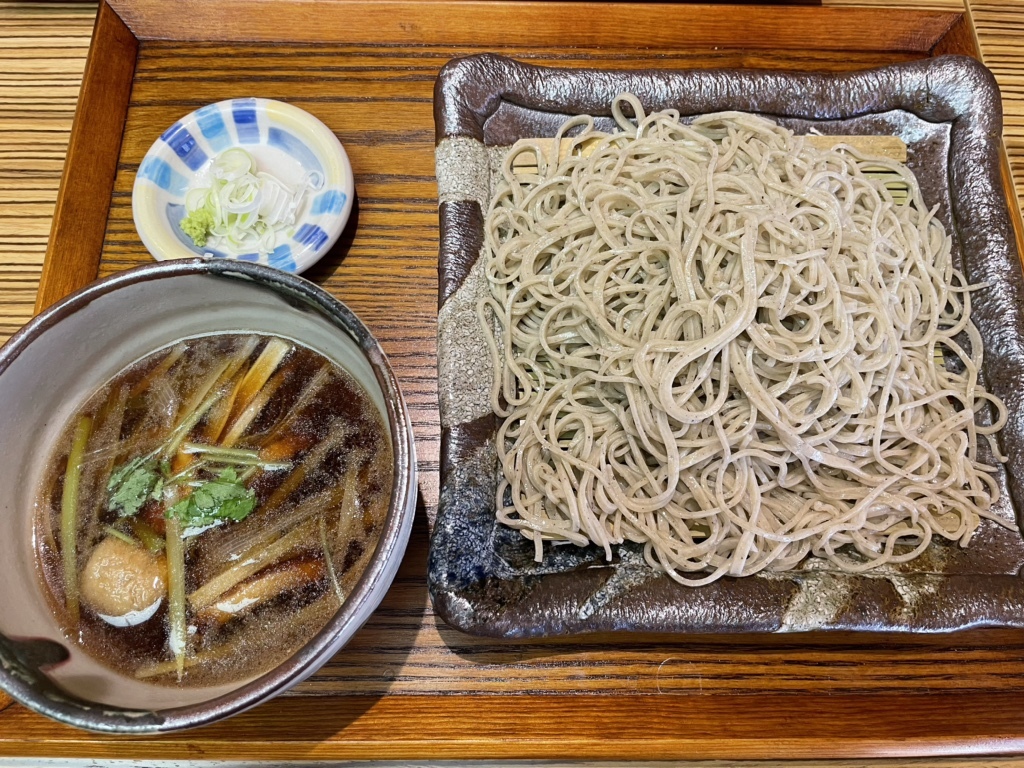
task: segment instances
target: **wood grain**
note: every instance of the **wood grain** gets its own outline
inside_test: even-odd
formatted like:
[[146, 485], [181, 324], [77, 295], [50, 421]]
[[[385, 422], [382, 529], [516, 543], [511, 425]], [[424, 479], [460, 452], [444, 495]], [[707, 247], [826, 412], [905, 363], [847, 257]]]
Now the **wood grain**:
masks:
[[94, 21], [94, 6], [50, 4], [0, 4], [0, 338], [6, 339], [32, 315], [70, 131]]
[[107, 214], [110, 204], [109, 193], [118, 162], [118, 154], [138, 47], [138, 41], [108, 5], [100, 5], [93, 37], [98, 43], [91, 47], [83, 78], [80, 101], [67, 154], [67, 170], [63, 177], [36, 304], [37, 312], [93, 279], [96, 274]]
[[[25, 756], [66, 754], [103, 759], [178, 756], [207, 760], [236, 759], [253, 754], [251, 739], [260, 738], [258, 757], [263, 760], [372, 758], [377, 760], [498, 759], [512, 755], [525, 760], [643, 760], [658, 761], [763, 758], [766, 754], [791, 759], [909, 756], [956, 754], [966, 742], [980, 745], [988, 756], [1023, 750], [1013, 695], [980, 696], [968, 694], [940, 697], [932, 713], [948, 725], [941, 733], [922, 721], [911, 723], [898, 742], [885, 741], [885, 722], [905, 718], [909, 701], [904, 694], [873, 696], [869, 707], [864, 697], [784, 696], [747, 697], [683, 696], [639, 697], [519, 697], [499, 696], [451, 697], [338, 697], [329, 708], [316, 701], [280, 698], [237, 720], [159, 739], [132, 737], [100, 739], [48, 723], [18, 707], [1, 722], [5, 731], [17, 729]], [[755, 731], [737, 725], [737, 714], [756, 708], [761, 730]]]
[[[353, 220], [335, 251], [310, 275], [352, 306], [383, 341], [412, 406], [421, 470], [420, 509], [409, 554], [385, 602], [347, 648], [294, 693], [223, 725], [161, 740], [110, 739], [61, 728], [15, 705], [0, 711], [0, 755], [234, 759], [433, 758], [667, 759], [864, 757], [1024, 751], [1016, 708], [1024, 685], [1024, 635], [1009, 630], [930, 637], [833, 635], [752, 637], [595, 636], [542, 642], [498, 643], [470, 638], [448, 629], [433, 615], [425, 589], [427, 522], [437, 502], [437, 424], [434, 347], [437, 221], [432, 149], [431, 89], [437, 68], [454, 55], [493, 49], [541, 63], [623, 67], [748, 66], [824, 69], [860, 67], [914, 57], [932, 48], [928, 35], [881, 32], [884, 46], [862, 38], [861, 48], [841, 52], [773, 47], [761, 40], [757, 50], [680, 43], [639, 50], [618, 37], [615, 44], [571, 49], [555, 44], [521, 48], [514, 33], [497, 44], [360, 44], [367, 23], [357, 22], [351, 39], [326, 45], [237, 45], [151, 40], [141, 45], [103, 240], [100, 273], [105, 274], [148, 260], [130, 220], [130, 190], [138, 163], [151, 142], [176, 118], [208, 101], [248, 94], [286, 99], [318, 115], [340, 135], [352, 158], [359, 198]], [[1013, 55], [999, 75], [1011, 107], [1022, 86]], [[318, 35], [342, 37], [344, 25], [321, 23]], [[1009, 159], [1019, 179], [1024, 170], [1010, 141]], [[993, 29], [1011, 29], [1012, 21], [991, 18]], [[887, 47], [909, 37], [918, 48]], [[830, 31], [822, 24], [811, 32], [826, 40]], [[935, 30], [954, 23], [944, 15]]]
[[[448, 1], [444, 0], [301, 0], [253, 3], [248, 0], [221, 0], [216, 3], [191, 0], [170, 4], [160, 0], [112, 0], [112, 5], [140, 40], [173, 39], [192, 41], [283, 42], [299, 39], [309, 42], [390, 44], [418, 46], [429, 40], [484, 48], [609, 47], [670, 48], [689, 45], [710, 46], [737, 45], [735, 8], [677, 3], [651, 4], [602, 2], [600, 12], [583, 12], [581, 3], [544, 1], [505, 3], [483, 0]], [[776, 6], [749, 6], [742, 9], [743, 27], [742, 46], [747, 49], [806, 50], [816, 32], [828, 29], [827, 49], [833, 51], [862, 51], [867, 47], [882, 51], [923, 52], [954, 23], [956, 15], [895, 8], [886, 11], [885, 25], [872, 24], [873, 11], [854, 7], [829, 9]], [[337, 25], [320, 23], [326, 13], [345, 18]], [[864, 41], [866, 29], [872, 30], [869, 44]], [[179, 23], [189, 17], [189, 25]]]

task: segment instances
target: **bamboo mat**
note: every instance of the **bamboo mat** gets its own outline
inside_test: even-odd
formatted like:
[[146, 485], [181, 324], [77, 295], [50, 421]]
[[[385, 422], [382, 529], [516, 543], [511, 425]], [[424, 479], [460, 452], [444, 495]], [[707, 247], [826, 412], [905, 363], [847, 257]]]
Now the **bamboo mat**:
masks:
[[90, 4], [18, 3], [0, 2], [0, 340], [5, 340], [31, 317], [80, 85], [96, 8]]

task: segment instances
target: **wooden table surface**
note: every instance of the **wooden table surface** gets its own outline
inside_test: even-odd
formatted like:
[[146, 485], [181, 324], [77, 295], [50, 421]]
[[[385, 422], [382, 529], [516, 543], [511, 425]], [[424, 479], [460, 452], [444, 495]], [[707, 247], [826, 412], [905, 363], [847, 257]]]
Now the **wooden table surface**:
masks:
[[[84, 65], [89, 46], [95, 12], [93, 3], [14, 2], [0, 0], [0, 343], [31, 318]], [[1009, 155], [1019, 201], [1024, 205], [1024, 3], [1020, 0], [822, 0], [825, 5], [896, 7], [961, 11], [966, 3], [973, 19], [985, 63], [993, 70], [1000, 84], [1004, 103], [1004, 138]]]
[[[0, 342], [31, 317], [55, 204], [96, 8], [90, 3], [0, 2]], [[967, 0], [985, 62], [995, 73], [1003, 92], [1005, 119], [1004, 134], [1019, 204], [1024, 202], [1024, 2], [1020, 0]], [[962, 0], [823, 0], [826, 5], [863, 5], [963, 11]], [[927, 765], [988, 766], [1024, 765], [1024, 759], [952, 758], [940, 761], [927, 761]], [[909, 761], [843, 761], [842, 765], [910, 765]], [[541, 679], [506, 680], [506, 686], [544, 685]], [[14, 705], [0, 693], [0, 710]], [[406, 680], [405, 686], [415, 693], [415, 684]], [[373, 687], [367, 680], [352, 682]], [[12, 764], [0, 758], [0, 767]]]

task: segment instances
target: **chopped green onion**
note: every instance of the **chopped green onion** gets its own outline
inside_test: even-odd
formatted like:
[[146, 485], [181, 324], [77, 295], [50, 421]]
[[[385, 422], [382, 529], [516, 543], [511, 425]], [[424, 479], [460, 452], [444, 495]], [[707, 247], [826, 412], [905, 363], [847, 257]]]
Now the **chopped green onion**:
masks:
[[107, 534], [124, 542], [130, 545], [138, 547], [140, 543], [130, 536], [122, 531], [112, 526], [105, 526], [104, 530]]
[[84, 416], [77, 424], [68, 458], [62, 495], [60, 536], [65, 593], [65, 604], [73, 627], [77, 629], [80, 613], [77, 560], [77, 529], [79, 498], [79, 488], [83, 458], [92, 427], [92, 419]]
[[181, 447], [182, 452], [189, 454], [197, 454], [202, 455], [209, 461], [215, 463], [222, 463], [237, 466], [253, 466], [269, 470], [283, 470], [291, 467], [291, 462], [266, 462], [261, 459], [257, 451], [248, 449], [240, 449], [186, 442]]
[[180, 523], [175, 517], [167, 517], [166, 522], [166, 545], [168, 576], [168, 613], [169, 625], [168, 644], [174, 657], [178, 680], [180, 681], [183, 673], [187, 654], [187, 640], [184, 548]]
[[273, 250], [279, 233], [289, 231], [296, 223], [308, 189], [320, 189], [323, 184], [322, 174], [309, 173], [299, 184], [292, 186], [270, 174], [257, 170], [253, 158], [242, 148], [232, 148], [218, 155], [211, 164], [209, 186], [191, 188], [185, 195], [186, 214], [179, 226], [199, 247], [205, 247], [210, 240], [212, 247], [223, 248], [235, 254], [254, 252], [265, 254]]

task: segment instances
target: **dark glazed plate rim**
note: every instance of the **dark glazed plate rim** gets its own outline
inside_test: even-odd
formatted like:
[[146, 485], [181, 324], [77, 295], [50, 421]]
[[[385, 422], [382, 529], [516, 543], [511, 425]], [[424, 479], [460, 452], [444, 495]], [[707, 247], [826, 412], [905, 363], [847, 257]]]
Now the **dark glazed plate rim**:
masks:
[[1024, 626], [1024, 581], [1017, 575], [1023, 545], [1015, 532], [1007, 552], [996, 551], [983, 568], [859, 576], [808, 571], [719, 581], [701, 588], [684, 588], [627, 556], [610, 565], [583, 556], [547, 555], [542, 566], [527, 571], [512, 565], [497, 548], [503, 533], [494, 522], [494, 493], [498, 471], [494, 446], [497, 419], [478, 410], [471, 419], [459, 406], [468, 398], [451, 373], [467, 355], [454, 341], [468, 330], [469, 313], [459, 312], [460, 290], [467, 291], [482, 243], [487, 182], [467, 185], [458, 153], [473, 155], [486, 166], [490, 145], [509, 145], [528, 124], [535, 133], [557, 123], [553, 116], [586, 113], [606, 116], [612, 96], [625, 91], [636, 93], [649, 111], [673, 106], [685, 116], [730, 110], [761, 113], [791, 124], [866, 126], [864, 133], [890, 131], [878, 127], [893, 114], [947, 131], [941, 151], [945, 167], [936, 184], [946, 201], [940, 213], [953, 232], [969, 282], [992, 285], [975, 304], [974, 316], [985, 343], [984, 377], [990, 390], [1004, 399], [1012, 418], [1000, 437], [1010, 501], [1017, 518], [1024, 505], [1024, 284], [1001, 176], [1001, 101], [992, 73], [973, 58], [948, 56], [841, 74], [737, 70], [623, 71], [546, 68], [487, 54], [452, 60], [436, 81], [434, 105], [440, 211], [438, 360], [442, 427], [439, 508], [431, 534], [428, 582], [435, 609], [452, 627], [478, 635], [513, 638], [611, 631], [680, 632], [772, 632], [816, 629], [921, 632], [939, 632], [978, 626]]

